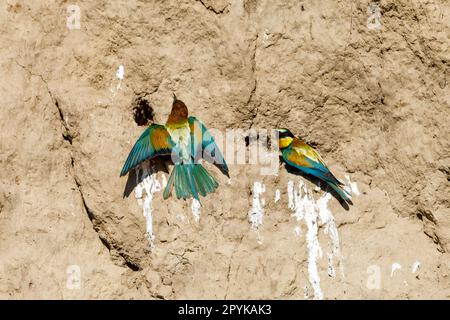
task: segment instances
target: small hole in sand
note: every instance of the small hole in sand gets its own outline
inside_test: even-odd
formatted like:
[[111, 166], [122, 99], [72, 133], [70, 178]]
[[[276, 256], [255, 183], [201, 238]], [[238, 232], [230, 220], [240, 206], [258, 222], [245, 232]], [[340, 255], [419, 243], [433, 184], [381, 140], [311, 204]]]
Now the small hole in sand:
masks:
[[137, 96], [133, 101], [132, 105], [132, 109], [133, 115], [135, 121], [138, 126], [145, 126], [154, 121], [154, 111], [152, 107], [147, 98], [141, 96]]

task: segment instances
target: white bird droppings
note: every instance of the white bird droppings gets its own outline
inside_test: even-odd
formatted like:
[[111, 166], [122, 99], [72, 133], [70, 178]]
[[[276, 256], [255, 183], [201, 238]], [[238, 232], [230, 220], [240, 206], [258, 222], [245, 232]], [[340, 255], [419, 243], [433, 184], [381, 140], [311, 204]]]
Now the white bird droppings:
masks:
[[124, 78], [125, 73], [124, 66], [122, 65], [120, 65], [117, 70], [115, 75], [118, 81], [116, 86], [114, 88], [114, 84], [111, 84], [110, 91], [112, 94], [112, 101], [113, 101], [118, 92], [121, 88], [122, 82]]
[[322, 256], [322, 252], [318, 238], [317, 207], [314, 199], [311, 194], [307, 189], [305, 184], [301, 180], [299, 183], [298, 190], [295, 190], [293, 183], [289, 180], [288, 185], [289, 208], [294, 211], [294, 215], [297, 219], [297, 221], [304, 220], [307, 226], [306, 238], [308, 251], [308, 267], [309, 281], [313, 289], [315, 299], [323, 299], [323, 293], [320, 286], [320, 279], [317, 266], [317, 259]]
[[256, 230], [263, 222], [264, 209], [265, 201], [261, 196], [265, 191], [265, 185], [259, 182], [254, 182], [253, 189], [253, 196], [252, 207], [250, 211], [249, 212], [249, 220], [251, 223], [253, 229]]
[[347, 190], [350, 189], [351, 193], [355, 195], [360, 195], [360, 193], [356, 182], [351, 182], [349, 175], [345, 175], [345, 177], [348, 183], [348, 187]]
[[144, 167], [142, 171], [142, 180], [139, 184], [139, 171], [140, 170], [136, 169], [136, 173], [137, 185], [135, 189], [135, 196], [141, 204], [143, 195], [143, 191], [145, 191], [145, 195], [143, 205], [143, 214], [146, 220], [146, 236], [152, 249], [154, 246], [154, 241], [155, 237], [153, 231], [153, 227], [152, 222], [153, 218], [152, 213], [152, 208], [153, 194], [157, 192], [161, 191], [161, 186], [156, 178], [156, 174], [150, 174], [148, 168]]
[[276, 189], [275, 196], [275, 203], [276, 203], [280, 200], [281, 196], [280, 191], [279, 189]]
[[420, 269], [421, 263], [420, 261], [415, 261], [412, 266], [411, 268], [411, 272], [414, 274]]
[[294, 195], [294, 185], [292, 181], [289, 181], [288, 184], [288, 205], [289, 209], [294, 210], [295, 210]]
[[164, 189], [167, 185], [167, 179], [165, 175], [163, 173], [162, 175], [162, 179], [161, 183], [162, 185], [162, 189]]
[[287, 186], [288, 190], [288, 205], [297, 221], [305, 221], [307, 228], [306, 237], [308, 252], [308, 267], [309, 281], [313, 290], [315, 299], [323, 299], [323, 293], [320, 286], [320, 279], [316, 260], [322, 258], [322, 250], [318, 238], [318, 233], [319, 219], [321, 225], [324, 225], [324, 231], [330, 239], [331, 245], [331, 252], [327, 254], [328, 262], [328, 275], [334, 278], [336, 274], [333, 263], [334, 257], [336, 257], [341, 268], [342, 275], [344, 276], [339, 236], [334, 217], [328, 207], [328, 202], [331, 198], [330, 193], [325, 193], [319, 200], [315, 200], [310, 190], [308, 190], [304, 182], [300, 181], [297, 190], [294, 186], [293, 182], [289, 181]]
[[198, 223], [200, 219], [201, 209], [201, 203], [196, 199], [192, 199], [191, 208], [192, 213], [196, 222]]
[[395, 262], [392, 264], [391, 271], [391, 276], [390, 274], [391, 278], [395, 273], [396, 271], [401, 269], [402, 267], [399, 263]]
[[[324, 226], [324, 232], [330, 238], [331, 251], [327, 252], [328, 268], [327, 272], [330, 277], [336, 277], [336, 272], [334, 266], [336, 259], [343, 277], [344, 277], [339, 235], [333, 214], [328, 207], [328, 202], [332, 198], [331, 194], [326, 193], [316, 201], [313, 196], [312, 191], [308, 189], [303, 181], [299, 181], [298, 187], [295, 186], [293, 181], [289, 181], [287, 185], [288, 205], [297, 221], [303, 221], [306, 225], [306, 231], [305, 235], [308, 252], [308, 272], [309, 284], [311, 285], [314, 299], [323, 299], [324, 295], [321, 289], [319, 272], [318, 271], [317, 260], [322, 258], [323, 254], [321, 246], [318, 239], [319, 225]], [[259, 182], [254, 182], [253, 187], [253, 199], [252, 206], [249, 212], [249, 220], [253, 229], [258, 233], [258, 228], [263, 222], [265, 200], [260, 196], [266, 191], [265, 185]], [[302, 233], [301, 225], [297, 225], [294, 229], [294, 233], [298, 238]], [[275, 194], [275, 202], [280, 201], [281, 193], [277, 188]], [[304, 286], [305, 299], [309, 297], [309, 286]], [[258, 234], [258, 242], [261, 243], [261, 239]]]
[[[342, 257], [340, 247], [340, 241], [338, 232], [334, 217], [330, 210], [328, 208], [328, 202], [331, 198], [330, 194], [326, 192], [317, 202], [317, 206], [319, 214], [321, 225], [325, 226], [324, 230], [325, 234], [329, 236], [332, 248], [331, 255], [338, 258], [338, 262], [340, 266], [340, 270], [343, 277], [344, 275], [343, 264], [341, 263]], [[333, 259], [329, 259], [328, 262], [332, 264], [333, 263]], [[334, 274], [334, 269], [333, 264], [328, 268], [332, 268]]]
[[117, 79], [122, 80], [123, 80], [125, 72], [124, 70], [124, 66], [122, 65], [120, 65], [117, 70], [116, 73], [116, 75]]

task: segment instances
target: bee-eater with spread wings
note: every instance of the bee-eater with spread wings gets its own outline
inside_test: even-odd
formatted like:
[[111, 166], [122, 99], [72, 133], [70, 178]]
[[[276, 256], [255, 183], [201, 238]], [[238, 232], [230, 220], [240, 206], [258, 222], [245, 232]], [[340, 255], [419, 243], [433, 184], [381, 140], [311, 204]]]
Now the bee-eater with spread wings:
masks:
[[318, 152], [301, 139], [293, 135], [289, 129], [277, 129], [279, 136], [279, 146], [282, 156], [283, 161], [289, 166], [297, 169], [304, 173], [311, 175], [325, 182], [346, 202], [352, 204], [351, 195], [346, 190], [342, 188], [343, 184], [333, 175]]
[[165, 125], [152, 124], [143, 132], [133, 147], [121, 171], [120, 176], [124, 176], [133, 168], [147, 159], [152, 159], [158, 156], [170, 155], [175, 165], [170, 175], [163, 194], [164, 200], [169, 197], [174, 186], [176, 197], [185, 199], [193, 197], [199, 201], [199, 195], [204, 196], [215, 191], [218, 186], [217, 182], [198, 161], [202, 158], [216, 165], [225, 175], [229, 177], [228, 167], [222, 154], [210, 133], [203, 123], [192, 116], [188, 116], [188, 109], [184, 103], [174, 95], [171, 112]]

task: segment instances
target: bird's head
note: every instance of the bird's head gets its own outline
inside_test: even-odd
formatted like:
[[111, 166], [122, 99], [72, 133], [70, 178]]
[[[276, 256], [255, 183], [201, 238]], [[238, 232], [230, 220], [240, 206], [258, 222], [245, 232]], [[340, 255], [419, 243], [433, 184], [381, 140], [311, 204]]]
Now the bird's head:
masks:
[[180, 123], [188, 120], [188, 111], [187, 107], [184, 102], [180, 100], [176, 97], [175, 93], [173, 93], [173, 97], [172, 108], [171, 112], [167, 121], [167, 123], [171, 123], [173, 124]]
[[278, 131], [279, 147], [281, 150], [286, 148], [290, 146], [295, 137], [292, 132], [289, 129], [283, 128], [279, 129], [276, 129], [277, 133]]

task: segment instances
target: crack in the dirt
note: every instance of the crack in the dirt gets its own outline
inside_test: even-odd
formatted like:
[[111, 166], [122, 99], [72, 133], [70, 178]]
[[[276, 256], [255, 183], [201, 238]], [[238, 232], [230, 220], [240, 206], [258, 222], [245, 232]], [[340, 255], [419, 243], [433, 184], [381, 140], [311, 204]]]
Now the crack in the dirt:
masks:
[[173, 271], [172, 275], [175, 274], [175, 271], [177, 267], [181, 264], [182, 265], [188, 265], [192, 266], [192, 264], [189, 259], [185, 257], [185, 254], [188, 253], [194, 252], [194, 251], [190, 249], [186, 249], [181, 253], [183, 254], [179, 254], [174, 252], [169, 252], [169, 254], [175, 256], [178, 260], [178, 261], [173, 267], [174, 273]]
[[32, 76], [39, 77], [44, 84], [46, 88], [48, 94], [53, 103], [57, 109], [59, 117], [59, 119], [61, 123], [64, 128], [64, 132], [62, 134], [63, 138], [71, 144], [73, 139], [70, 129], [66, 120], [63, 112], [60, 106], [58, 101], [54, 96], [52, 92], [46, 79], [41, 74], [37, 74], [33, 72], [27, 67], [23, 65], [16, 60], [14, 60], [16, 64]]
[[[259, 36], [258, 32], [256, 35], [253, 41], [254, 42], [254, 46], [253, 48], [251, 69], [254, 81], [253, 86], [246, 104], [249, 105], [253, 103], [253, 101], [257, 88], [258, 80], [257, 82], [256, 67], [256, 61], [257, 43]], [[258, 105], [255, 105], [255, 107], [253, 111], [251, 116], [249, 128], [248, 129], [252, 128], [254, 124], [254, 121], [258, 113]]]
[[[140, 267], [134, 263], [123, 253], [118, 250], [104, 237], [100, 233], [98, 229], [95, 216], [92, 210], [88, 206], [85, 199], [80, 183], [76, 177], [75, 172], [75, 161], [74, 157], [70, 154], [71, 162], [72, 176], [75, 184], [80, 195], [85, 213], [88, 217], [92, 225], [94, 230], [97, 234], [101, 242], [105, 247], [108, 251], [112, 259], [111, 250], [115, 249], [117, 252], [123, 259], [126, 266], [133, 271], [137, 271], [140, 270]], [[73, 140], [73, 136], [70, 131], [70, 129], [66, 120], [62, 109], [60, 106], [59, 102], [50, 89], [49, 85], [45, 78], [41, 74], [37, 74], [33, 72], [26, 67], [15, 60], [16, 64], [32, 76], [38, 77], [45, 85], [49, 96], [52, 102], [57, 109], [60, 122], [64, 128], [64, 132], [62, 134], [63, 139], [69, 142], [70, 146], [72, 146]], [[72, 150], [69, 151], [72, 153]]]
[[234, 255], [242, 243], [244, 236], [245, 235], [242, 235], [238, 243], [234, 248], [231, 255], [230, 256], [227, 273], [227, 284], [225, 293], [224, 298], [224, 300], [226, 300], [228, 295], [230, 283], [231, 269]]
[[127, 255], [123, 253], [116, 249], [114, 245], [110, 243], [106, 237], [102, 236], [97, 225], [95, 214], [93, 212], [88, 206], [80, 183], [74, 174], [75, 169], [74, 166], [74, 159], [71, 155], [71, 162], [73, 174], [73, 178], [76, 185], [81, 198], [84, 210], [90, 221], [92, 225], [94, 230], [97, 234], [99, 239], [108, 251], [112, 259], [113, 258], [111, 252], [112, 250], [116, 250], [117, 254], [123, 259], [126, 266], [133, 271], [138, 271], [141, 269], [140, 266], [131, 261]]
[[210, 5], [207, 4], [203, 1], [205, 0], [196, 0], [199, 2], [203, 5], [203, 7], [209, 11], [210, 11], [217, 15], [223, 14], [228, 7], [230, 5], [228, 4], [221, 9], [219, 10]]
[[[99, 238], [101, 242], [108, 250], [108, 252], [110, 252], [112, 248], [111, 244], [105, 238], [101, 236], [97, 229], [95, 225], [95, 216], [92, 211], [88, 206], [85, 199], [84, 195], [81, 189], [81, 186], [76, 177], [74, 175], [74, 181], [77, 187], [78, 192], [79, 192], [85, 212], [91, 222], [93, 226], [94, 231], [97, 233]], [[72, 163], [72, 170], [74, 170], [74, 161], [73, 157], [71, 157]]]

